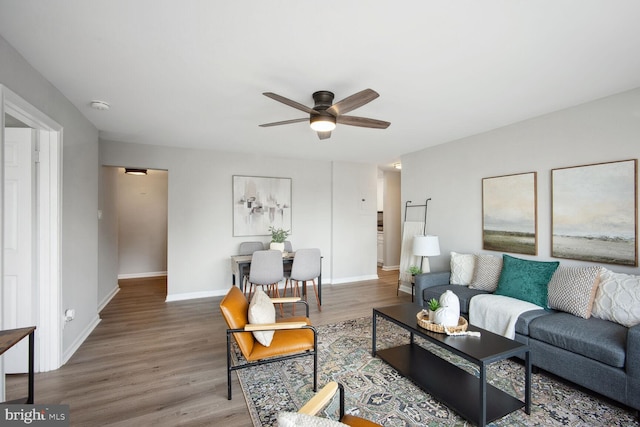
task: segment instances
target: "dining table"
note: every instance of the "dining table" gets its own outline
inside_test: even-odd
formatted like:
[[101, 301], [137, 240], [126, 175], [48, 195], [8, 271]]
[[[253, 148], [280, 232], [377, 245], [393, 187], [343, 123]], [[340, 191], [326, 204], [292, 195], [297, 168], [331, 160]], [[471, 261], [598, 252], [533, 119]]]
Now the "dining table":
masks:
[[[237, 286], [242, 282], [242, 278], [248, 273], [251, 265], [252, 255], [231, 255], [232, 281], [232, 285]], [[283, 252], [282, 257], [283, 265], [292, 264], [295, 257], [295, 252]], [[322, 294], [321, 290], [322, 274], [320, 267], [320, 273], [317, 279], [318, 297], [320, 305], [322, 304]], [[302, 290], [303, 298], [307, 296], [306, 282], [303, 282]]]

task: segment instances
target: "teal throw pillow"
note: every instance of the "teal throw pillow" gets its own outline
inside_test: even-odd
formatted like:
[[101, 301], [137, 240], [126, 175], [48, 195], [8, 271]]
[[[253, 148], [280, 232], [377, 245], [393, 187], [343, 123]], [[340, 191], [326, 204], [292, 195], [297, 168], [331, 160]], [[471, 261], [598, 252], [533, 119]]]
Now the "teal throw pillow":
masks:
[[544, 308], [548, 308], [548, 284], [559, 265], [559, 262], [547, 262], [526, 260], [513, 257], [507, 255], [503, 255], [503, 262], [502, 269], [495, 294], [506, 296], [533, 303]]

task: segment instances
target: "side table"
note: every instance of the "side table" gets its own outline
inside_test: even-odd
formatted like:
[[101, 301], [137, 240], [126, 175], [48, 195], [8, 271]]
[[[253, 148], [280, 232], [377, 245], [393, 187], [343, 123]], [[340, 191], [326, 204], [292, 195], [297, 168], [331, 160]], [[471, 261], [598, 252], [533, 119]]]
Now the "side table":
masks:
[[0, 331], [0, 355], [4, 354], [4, 353], [15, 345], [25, 337], [29, 336], [29, 362], [28, 385], [28, 397], [2, 403], [8, 403], [17, 404], [21, 403], [32, 404], [34, 403], [34, 344], [35, 346], [34, 334], [36, 326], [30, 327]]

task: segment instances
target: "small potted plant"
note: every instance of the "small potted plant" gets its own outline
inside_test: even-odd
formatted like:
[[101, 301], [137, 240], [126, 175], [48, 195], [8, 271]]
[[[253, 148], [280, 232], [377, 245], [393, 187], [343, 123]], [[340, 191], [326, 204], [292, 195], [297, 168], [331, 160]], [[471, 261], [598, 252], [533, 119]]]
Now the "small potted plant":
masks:
[[422, 270], [417, 266], [410, 266], [408, 270], [406, 271], [408, 272], [412, 275], [411, 282], [411, 283], [415, 283], [415, 275], [420, 274], [422, 274]]
[[281, 228], [275, 228], [272, 226], [268, 229], [271, 234], [271, 238], [270, 249], [280, 250], [282, 253], [284, 250], [284, 243], [290, 232], [290, 230], [285, 230]]
[[436, 298], [432, 298], [432, 299], [428, 301], [429, 319], [429, 321], [434, 321], [435, 316], [435, 312], [440, 308], [440, 304], [438, 300]]
[[408, 270], [409, 273], [413, 275], [420, 274], [422, 273], [422, 270], [417, 266], [410, 266]]

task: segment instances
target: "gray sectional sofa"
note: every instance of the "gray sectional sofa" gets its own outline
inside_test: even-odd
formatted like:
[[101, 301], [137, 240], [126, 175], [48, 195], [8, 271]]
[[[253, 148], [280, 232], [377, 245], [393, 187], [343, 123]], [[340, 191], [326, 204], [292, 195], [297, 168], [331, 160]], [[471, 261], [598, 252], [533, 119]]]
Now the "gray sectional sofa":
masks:
[[[640, 324], [629, 327], [610, 321], [594, 317], [584, 318], [557, 310], [541, 309], [522, 313], [517, 320], [515, 339], [530, 346], [532, 365], [542, 369], [635, 409], [640, 419]], [[451, 275], [449, 271], [420, 274], [415, 276], [416, 301], [425, 307], [430, 299], [434, 298], [438, 299], [446, 290], [451, 290], [459, 297], [461, 313], [468, 316], [470, 300], [476, 295], [490, 293], [485, 290], [471, 289], [467, 286], [449, 283]]]

